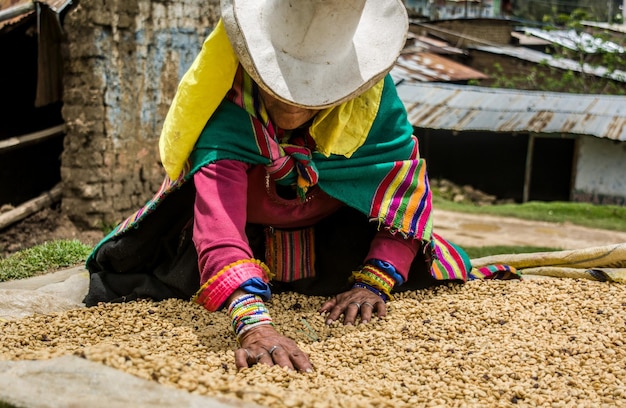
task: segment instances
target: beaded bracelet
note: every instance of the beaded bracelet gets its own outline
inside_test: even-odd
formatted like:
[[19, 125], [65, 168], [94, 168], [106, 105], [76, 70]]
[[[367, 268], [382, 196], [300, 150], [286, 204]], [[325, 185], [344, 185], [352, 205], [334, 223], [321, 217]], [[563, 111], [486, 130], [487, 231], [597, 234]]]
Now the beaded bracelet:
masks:
[[390, 276], [376, 267], [370, 264], [367, 264], [362, 267], [361, 271], [353, 272], [352, 276], [356, 284], [364, 284], [375, 289], [379, 292], [386, 296], [387, 299], [393, 299], [391, 292], [395, 284], [395, 280]]
[[246, 294], [234, 300], [230, 305], [228, 309], [228, 312], [232, 320], [232, 328], [238, 339], [241, 334], [250, 329], [261, 325], [272, 324], [272, 319], [261, 297], [251, 294]]
[[361, 288], [366, 289], [377, 295], [382, 298], [383, 302], [387, 302], [388, 298], [387, 295], [386, 295], [374, 287], [364, 283], [358, 282], [357, 282], [353, 284], [353, 288]]

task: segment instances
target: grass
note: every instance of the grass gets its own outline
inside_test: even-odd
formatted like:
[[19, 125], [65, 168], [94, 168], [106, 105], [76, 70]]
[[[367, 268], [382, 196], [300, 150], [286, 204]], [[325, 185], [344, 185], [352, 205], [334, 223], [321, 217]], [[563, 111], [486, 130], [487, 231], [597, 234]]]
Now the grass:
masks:
[[22, 279], [65, 267], [73, 266], [83, 263], [91, 252], [92, 248], [76, 240], [60, 240], [58, 241], [49, 242], [23, 250], [0, 260], [0, 282], [17, 279]]
[[[433, 206], [438, 209], [468, 213], [511, 217], [535, 221], [542, 221], [558, 223], [569, 223], [586, 227], [626, 232], [626, 207], [570, 202], [530, 202], [522, 204], [505, 204], [481, 206], [468, 202], [457, 203], [443, 198], [435, 191], [433, 197]], [[558, 248], [523, 246], [487, 246], [483, 247], [462, 247], [472, 259], [491, 255], [542, 252], [561, 250]]]
[[438, 209], [470, 213], [512, 217], [530, 220], [560, 223], [569, 223], [587, 227], [626, 232], [626, 206], [597, 205], [586, 203], [562, 202], [530, 202], [522, 204], [508, 204], [481, 206], [469, 203], [455, 203], [434, 195], [433, 206]]
[[526, 246], [494, 246], [472, 247], [465, 247], [464, 245], [463, 249], [468, 255], [472, 259], [495, 255], [504, 254], [532, 253], [537, 252], [545, 252], [562, 250], [558, 248]]

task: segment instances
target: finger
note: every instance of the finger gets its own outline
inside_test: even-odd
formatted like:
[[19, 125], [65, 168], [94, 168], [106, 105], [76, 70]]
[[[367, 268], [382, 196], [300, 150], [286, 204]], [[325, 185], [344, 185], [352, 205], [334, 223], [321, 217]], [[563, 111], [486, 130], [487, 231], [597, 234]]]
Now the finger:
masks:
[[313, 367], [308, 355], [298, 349], [296, 352], [291, 353], [290, 357], [294, 367], [298, 370], [309, 373], [313, 371]]
[[333, 298], [325, 302], [318, 310], [319, 313], [328, 312], [337, 305], [337, 299], [338, 298], [334, 297]]
[[235, 350], [235, 363], [238, 371], [242, 369], [250, 367], [253, 363], [253, 359], [250, 353], [247, 349], [243, 348], [238, 348], [240, 349]]
[[356, 318], [360, 311], [360, 304], [355, 302], [350, 302], [346, 307], [344, 311], [344, 325], [354, 325]]
[[372, 303], [368, 302], [363, 302], [360, 309], [361, 321], [362, 323], [366, 323], [370, 321], [371, 321], [372, 316], [374, 309], [375, 311], [375, 307]]
[[294, 369], [294, 365], [293, 365], [288, 351], [287, 351], [281, 346], [273, 346], [268, 353], [272, 359], [274, 364], [290, 369]]
[[326, 324], [328, 325], [337, 320], [342, 313], [343, 315], [345, 306], [343, 306], [337, 305], [331, 309], [329, 314], [326, 320]]
[[377, 302], [374, 305], [378, 317], [385, 317], [386, 315], [386, 304], [382, 300]]
[[257, 354], [255, 356], [255, 361], [257, 364], [260, 363], [266, 364], [270, 366], [274, 366], [274, 362], [272, 358], [267, 351], [263, 350], [262, 350]]

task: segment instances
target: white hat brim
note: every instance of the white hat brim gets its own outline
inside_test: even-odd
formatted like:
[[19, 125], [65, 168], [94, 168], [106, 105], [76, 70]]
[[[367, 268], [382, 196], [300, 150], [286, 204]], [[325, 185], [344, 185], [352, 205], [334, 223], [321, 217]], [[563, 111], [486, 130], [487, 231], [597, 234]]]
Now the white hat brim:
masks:
[[350, 49], [340, 55], [330, 55], [323, 62], [299, 59], [275, 48], [267, 31], [263, 13], [264, 1], [222, 0], [222, 17], [230, 40], [244, 68], [259, 85], [282, 101], [298, 106], [313, 108], [323, 108], [336, 105], [352, 98], [365, 91], [387, 74], [392, 67], [405, 44], [408, 27], [408, 20], [405, 8], [401, 0], [366, 0], [361, 17], [361, 21], [356, 29]]

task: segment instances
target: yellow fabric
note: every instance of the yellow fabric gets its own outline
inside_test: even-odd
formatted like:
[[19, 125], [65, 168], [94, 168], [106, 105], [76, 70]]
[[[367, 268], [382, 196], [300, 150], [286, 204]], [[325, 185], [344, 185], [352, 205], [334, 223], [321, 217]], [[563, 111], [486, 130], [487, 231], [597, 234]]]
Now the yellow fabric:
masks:
[[529, 268], [522, 270], [522, 275], [528, 275], [543, 276], [557, 278], [569, 278], [580, 279], [599, 280], [617, 283], [626, 283], [626, 268], [599, 268], [585, 269], [561, 267], [549, 267], [543, 267]]
[[504, 264], [512, 266], [521, 271], [522, 275], [537, 275], [557, 277], [566, 277], [596, 279], [600, 276], [604, 280], [621, 283], [626, 283], [626, 242], [612, 245], [572, 250], [519, 254], [507, 254], [490, 256], [471, 260], [472, 266], [477, 267], [493, 264]]
[[[161, 161], [169, 178], [173, 180], [178, 178], [202, 130], [225, 96], [232, 85], [238, 64], [238, 60], [230, 43], [221, 20], [204, 43], [202, 49], [192, 65], [182, 78], [165, 120], [159, 142]], [[316, 142], [318, 151], [327, 156], [334, 154], [350, 157], [365, 141], [378, 111], [383, 89], [383, 79], [367, 91], [355, 98], [338, 106], [322, 110], [317, 114], [311, 127], [311, 135]]]
[[203, 44], [202, 49], [192, 65], [182, 78], [163, 125], [159, 143], [161, 160], [166, 172], [170, 179], [175, 180], [180, 174], [186, 161], [207, 121], [219, 105], [232, 85], [238, 64], [238, 60], [231, 46], [221, 20]]
[[310, 129], [311, 137], [315, 140], [318, 151], [326, 156], [333, 154], [349, 157], [364, 143], [373, 123], [379, 108], [384, 84], [384, 78], [371, 88], [357, 97], [338, 106], [323, 110], [317, 114]]

